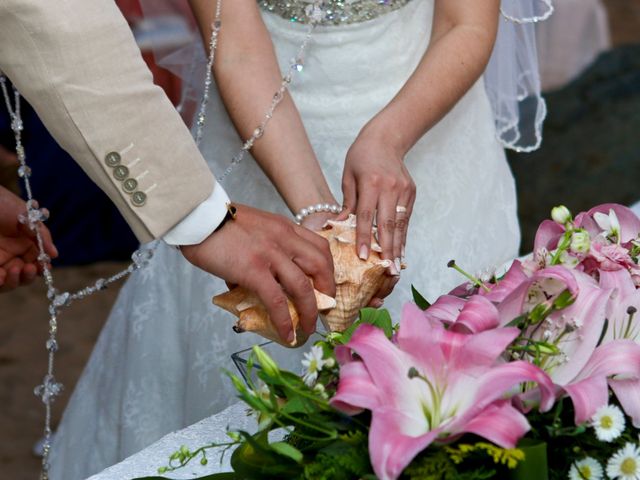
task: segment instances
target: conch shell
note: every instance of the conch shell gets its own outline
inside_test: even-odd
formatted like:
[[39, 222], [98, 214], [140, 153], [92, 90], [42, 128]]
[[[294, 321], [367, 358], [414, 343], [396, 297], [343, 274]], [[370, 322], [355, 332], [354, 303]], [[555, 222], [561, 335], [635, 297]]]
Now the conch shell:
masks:
[[[381, 248], [374, 240], [368, 260], [362, 260], [357, 256], [355, 244], [356, 236], [356, 215], [350, 215], [346, 221], [328, 221], [324, 229], [318, 233], [328, 240], [334, 263], [334, 272], [337, 290], [335, 300], [316, 290], [316, 299], [321, 319], [327, 331], [343, 332], [353, 323], [360, 309], [368, 305], [376, 292], [381, 288], [386, 276], [386, 272], [392, 261], [380, 259]], [[213, 298], [213, 303], [239, 317], [234, 328], [237, 332], [251, 331], [289, 347], [301, 346], [307, 339], [299, 324], [299, 318], [294, 306], [289, 301], [289, 310], [294, 326], [295, 338], [293, 344], [287, 344], [280, 338], [267, 313], [265, 308], [255, 294], [241, 287], [237, 287]]]
[[[279, 336], [278, 332], [270, 319], [264, 306], [256, 294], [242, 287], [237, 287], [213, 298], [213, 303], [239, 318], [233, 328], [236, 333], [253, 332], [288, 347], [295, 347], [303, 345], [309, 336], [303, 331], [299, 320], [299, 316], [292, 302], [288, 300], [288, 309], [292, 321], [294, 333], [294, 341], [289, 345]], [[336, 300], [314, 289], [318, 311], [327, 311], [336, 307]]]

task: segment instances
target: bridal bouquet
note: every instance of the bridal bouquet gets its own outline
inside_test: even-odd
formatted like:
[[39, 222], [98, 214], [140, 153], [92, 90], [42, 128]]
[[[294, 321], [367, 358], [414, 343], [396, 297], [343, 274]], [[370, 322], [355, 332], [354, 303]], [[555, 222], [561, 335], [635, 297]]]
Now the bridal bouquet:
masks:
[[[303, 376], [282, 369], [262, 350], [255, 346], [248, 367], [256, 373], [245, 382], [231, 374], [240, 397], [257, 416], [258, 433], [229, 432], [233, 473], [214, 475], [206, 478], [253, 479], [424, 479], [429, 480], [500, 479], [640, 479], [640, 315], [640, 236], [640, 220], [628, 209], [618, 205], [603, 205], [573, 217], [565, 207], [556, 207], [537, 232], [533, 255], [525, 261], [515, 261], [501, 278], [477, 279], [450, 263], [470, 280], [431, 305], [414, 290], [414, 303], [406, 304], [396, 327], [388, 311], [364, 309], [355, 324], [343, 333], [330, 333], [305, 355]], [[160, 472], [167, 473], [195, 459], [206, 463], [206, 450], [210, 445], [193, 452], [183, 447]]]

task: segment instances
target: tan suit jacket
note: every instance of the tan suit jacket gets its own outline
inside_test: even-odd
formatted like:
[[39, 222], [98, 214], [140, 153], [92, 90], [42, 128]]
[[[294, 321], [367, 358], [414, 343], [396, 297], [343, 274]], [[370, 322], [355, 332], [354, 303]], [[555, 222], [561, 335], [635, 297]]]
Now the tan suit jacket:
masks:
[[[152, 77], [141, 56], [126, 22], [113, 0], [0, 0], [0, 68], [30, 103], [59, 144], [74, 158], [99, 187], [107, 193], [142, 242], [161, 237], [213, 193], [215, 181], [182, 120], [162, 90], [152, 84]], [[50, 178], [67, 188], [63, 178]]]

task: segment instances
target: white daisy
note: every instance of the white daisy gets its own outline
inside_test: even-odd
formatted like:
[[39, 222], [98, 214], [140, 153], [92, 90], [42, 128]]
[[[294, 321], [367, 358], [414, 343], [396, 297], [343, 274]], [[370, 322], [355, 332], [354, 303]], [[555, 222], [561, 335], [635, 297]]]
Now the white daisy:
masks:
[[604, 470], [598, 461], [591, 457], [587, 457], [579, 461], [573, 463], [569, 472], [569, 480], [602, 480], [604, 477]]
[[612, 479], [629, 480], [640, 480], [640, 449], [638, 446], [631, 443], [626, 443], [626, 445], [612, 456], [607, 463], [606, 472], [608, 477]]
[[620, 408], [614, 405], [604, 405], [598, 409], [591, 419], [591, 425], [594, 429], [597, 437], [600, 441], [607, 442], [611, 442], [620, 436], [624, 430], [625, 426], [625, 420], [624, 415]]
[[305, 353], [302, 363], [306, 370], [303, 376], [304, 382], [309, 386], [313, 386], [313, 385], [317, 379], [319, 373], [324, 367], [326, 362], [323, 358], [323, 352], [322, 347], [314, 344], [309, 352]]

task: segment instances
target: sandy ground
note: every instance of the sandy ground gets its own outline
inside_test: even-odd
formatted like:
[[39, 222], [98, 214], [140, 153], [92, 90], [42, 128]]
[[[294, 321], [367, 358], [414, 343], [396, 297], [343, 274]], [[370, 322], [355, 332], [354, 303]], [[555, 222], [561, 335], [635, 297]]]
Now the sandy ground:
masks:
[[[39, 460], [31, 452], [33, 445], [42, 434], [44, 418], [44, 404], [33, 395], [33, 387], [40, 383], [46, 370], [47, 304], [44, 286], [39, 283], [0, 297], [0, 418], [0, 477], [13, 480], [36, 479], [39, 469]], [[119, 284], [73, 305], [59, 317], [59, 351], [57, 355], [56, 376], [65, 386], [65, 392], [54, 406], [54, 419], [56, 423], [93, 347], [96, 339], [120, 288]], [[75, 268], [60, 268], [55, 271], [56, 286], [62, 291], [74, 291], [94, 282], [97, 278], [109, 276], [126, 267], [124, 263], [104, 263]]]
[[[46, 303], [43, 286], [38, 284], [7, 295], [0, 295], [0, 404], [0, 477], [15, 480], [35, 479], [38, 475], [39, 461], [30, 451], [42, 433], [44, 414], [43, 404], [32, 394], [34, 386], [40, 383], [46, 367], [46, 354], [44, 346], [47, 328]], [[60, 319], [60, 350], [57, 356], [57, 377], [65, 386], [65, 392], [55, 405], [54, 422], [58, 421], [61, 412], [79, 376], [119, 289], [117, 284], [106, 291], [71, 306]], [[615, 45], [640, 42], [640, 0], [605, 0], [612, 22], [612, 36]], [[92, 266], [59, 269], [55, 271], [56, 282], [61, 290], [76, 290], [123, 268], [125, 264], [97, 264]]]

